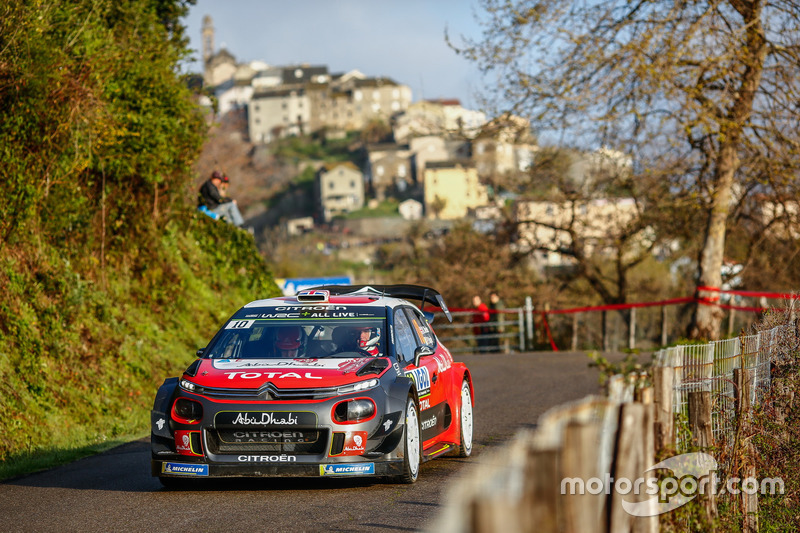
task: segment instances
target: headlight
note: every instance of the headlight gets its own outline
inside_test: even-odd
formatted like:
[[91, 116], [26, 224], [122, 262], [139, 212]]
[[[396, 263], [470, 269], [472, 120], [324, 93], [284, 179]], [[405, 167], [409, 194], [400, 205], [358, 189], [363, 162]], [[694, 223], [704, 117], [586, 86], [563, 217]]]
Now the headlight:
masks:
[[198, 393], [202, 392], [203, 388], [186, 379], [181, 379], [179, 383], [181, 388], [189, 392]]
[[379, 379], [371, 379], [369, 380], [355, 383], [348, 385], [343, 386], [338, 388], [337, 390], [339, 394], [345, 394], [367, 390], [376, 387], [379, 383]]
[[340, 402], [333, 408], [333, 419], [339, 423], [353, 423], [363, 421], [372, 418], [375, 414], [376, 408], [374, 402], [368, 399], [357, 399]]

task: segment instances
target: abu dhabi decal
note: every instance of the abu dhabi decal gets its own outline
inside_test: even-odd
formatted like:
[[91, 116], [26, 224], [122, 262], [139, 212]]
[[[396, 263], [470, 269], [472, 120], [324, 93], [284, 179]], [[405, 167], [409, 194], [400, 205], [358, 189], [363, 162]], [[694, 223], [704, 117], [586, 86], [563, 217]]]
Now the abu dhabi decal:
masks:
[[[175, 442], [176, 450], [180, 455], [202, 456], [202, 451], [194, 449], [192, 439], [192, 435], [195, 434], [198, 438], [200, 434], [200, 431], [176, 430], [175, 433]], [[197, 439], [198, 446], [201, 440]]]
[[427, 367], [419, 367], [406, 372], [415, 382], [417, 389], [418, 396], [422, 397], [430, 394], [431, 382], [429, 372]]
[[[288, 369], [322, 369], [333, 370], [338, 369], [342, 363], [342, 359], [328, 359], [322, 360], [309, 358], [285, 360], [265, 358], [267, 359], [218, 359], [212, 360], [212, 364], [213, 368], [221, 370], [254, 369], [270, 369], [274, 368], [283, 370]], [[359, 361], [363, 364], [363, 359], [353, 359]]]
[[452, 364], [452, 357], [448, 357], [449, 354], [446, 355], [442, 353], [440, 354], [435, 354], [433, 357], [437, 364], [438, 372], [444, 372], [450, 369]]
[[205, 464], [187, 464], [167, 462], [162, 464], [162, 473], [166, 474], [190, 476], [209, 476], [209, 466]]
[[215, 425], [244, 426], [281, 426], [286, 427], [309, 426], [316, 426], [317, 418], [315, 413], [311, 412], [254, 412], [224, 411], [216, 414], [215, 419]]
[[367, 437], [367, 431], [357, 431], [353, 432], [348, 432], [344, 433], [344, 438], [342, 450], [339, 454], [330, 454], [331, 457], [338, 456], [346, 456], [363, 455], [366, 449]]
[[355, 464], [334, 464], [320, 465], [320, 476], [333, 475], [360, 475], [375, 474], [374, 463], [357, 463]]

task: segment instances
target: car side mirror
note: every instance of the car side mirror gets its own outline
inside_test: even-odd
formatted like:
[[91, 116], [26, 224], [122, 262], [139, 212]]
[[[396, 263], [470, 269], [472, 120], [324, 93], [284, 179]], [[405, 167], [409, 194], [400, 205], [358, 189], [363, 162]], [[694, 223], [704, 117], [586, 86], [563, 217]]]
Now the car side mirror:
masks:
[[198, 350], [197, 348], [196, 355], [198, 357], [202, 357], [203, 353], [205, 352], [205, 348], [199, 348]]
[[425, 356], [433, 355], [435, 352], [432, 346], [426, 345], [421, 345], [416, 348], [414, 354], [414, 364], [418, 367], [420, 363], [420, 359]]

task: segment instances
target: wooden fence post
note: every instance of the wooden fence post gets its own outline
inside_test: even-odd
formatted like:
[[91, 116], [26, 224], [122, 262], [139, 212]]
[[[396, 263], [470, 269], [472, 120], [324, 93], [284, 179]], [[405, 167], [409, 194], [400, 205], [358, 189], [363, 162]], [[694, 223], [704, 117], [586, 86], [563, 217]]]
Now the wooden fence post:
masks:
[[573, 313], [572, 324], [572, 334], [571, 351], [577, 351], [578, 341], [578, 313]]
[[[692, 444], [701, 449], [707, 449], [713, 444], [713, 440], [711, 414], [712, 410], [711, 401], [711, 391], [693, 391], [688, 393], [688, 405], [689, 427], [692, 435], [691, 440]], [[712, 525], [717, 516], [716, 496], [712, 493], [701, 494], [699, 500], [703, 502], [705, 508], [707, 521]]]
[[664, 367], [654, 367], [654, 402], [655, 404], [654, 439], [655, 452], [656, 456], [662, 450], [674, 444], [674, 416], [673, 409], [674, 389], [673, 391], [675, 373], [674, 368], [670, 366]]
[[620, 409], [619, 422], [613, 468], [614, 488], [611, 492], [611, 503], [609, 513], [609, 531], [616, 533], [629, 533], [633, 531], [634, 517], [625, 511], [622, 505], [622, 500], [627, 500], [630, 496], [621, 493], [623, 479], [629, 481], [631, 485], [627, 489], [632, 488], [632, 483], [644, 474], [644, 470], [651, 465], [645, 465], [643, 452], [644, 444], [643, 434], [645, 417], [645, 406], [637, 403], [628, 403], [622, 405]]
[[633, 350], [635, 347], [636, 323], [636, 308], [631, 308], [629, 314], [629, 320], [628, 343], [628, 349]]
[[[742, 490], [740, 494], [741, 498], [742, 524], [742, 533], [758, 533], [758, 491], [750, 494]], [[741, 475], [741, 479], [748, 479], [746, 478], [756, 479], [756, 470], [752, 460], [753, 455], [755, 451], [751, 442], [746, 445], [744, 455], [745, 459], [745, 463], [742, 468]]]
[[559, 495], [561, 481], [558, 476], [559, 451], [555, 450], [539, 450], [529, 449], [527, 464], [522, 491], [522, 499], [520, 523], [522, 531], [536, 531], [540, 533], [556, 533], [561, 531], [561, 509]]
[[[600, 438], [600, 424], [596, 422], [582, 423], [573, 421], [568, 423], [565, 428], [561, 454], [561, 480], [569, 478], [578, 479], [585, 484], [591, 479], [601, 477], [598, 469], [597, 444]], [[578, 533], [605, 533], [604, 503], [605, 497], [604, 491], [597, 494], [591, 494], [587, 489], [581, 494], [560, 493], [563, 504], [564, 516], [563, 531]]]

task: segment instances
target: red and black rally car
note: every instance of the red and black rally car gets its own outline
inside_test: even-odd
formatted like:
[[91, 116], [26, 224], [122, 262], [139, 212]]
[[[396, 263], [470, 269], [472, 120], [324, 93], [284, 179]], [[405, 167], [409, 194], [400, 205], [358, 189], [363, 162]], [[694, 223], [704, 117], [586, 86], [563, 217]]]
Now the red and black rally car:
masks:
[[413, 483], [418, 477], [421, 462], [449, 453], [465, 457], [472, 453], [473, 391], [469, 369], [454, 359], [429, 326], [433, 315], [424, 313], [407, 298], [438, 306], [449, 320], [453, 320], [440, 294], [433, 289], [413, 285], [329, 286], [303, 291], [294, 296], [254, 301], [237, 310], [180, 378], [168, 378], [157, 392], [152, 413], [152, 473], [165, 484], [190, 478], [253, 476], [385, 476], [400, 482]]

